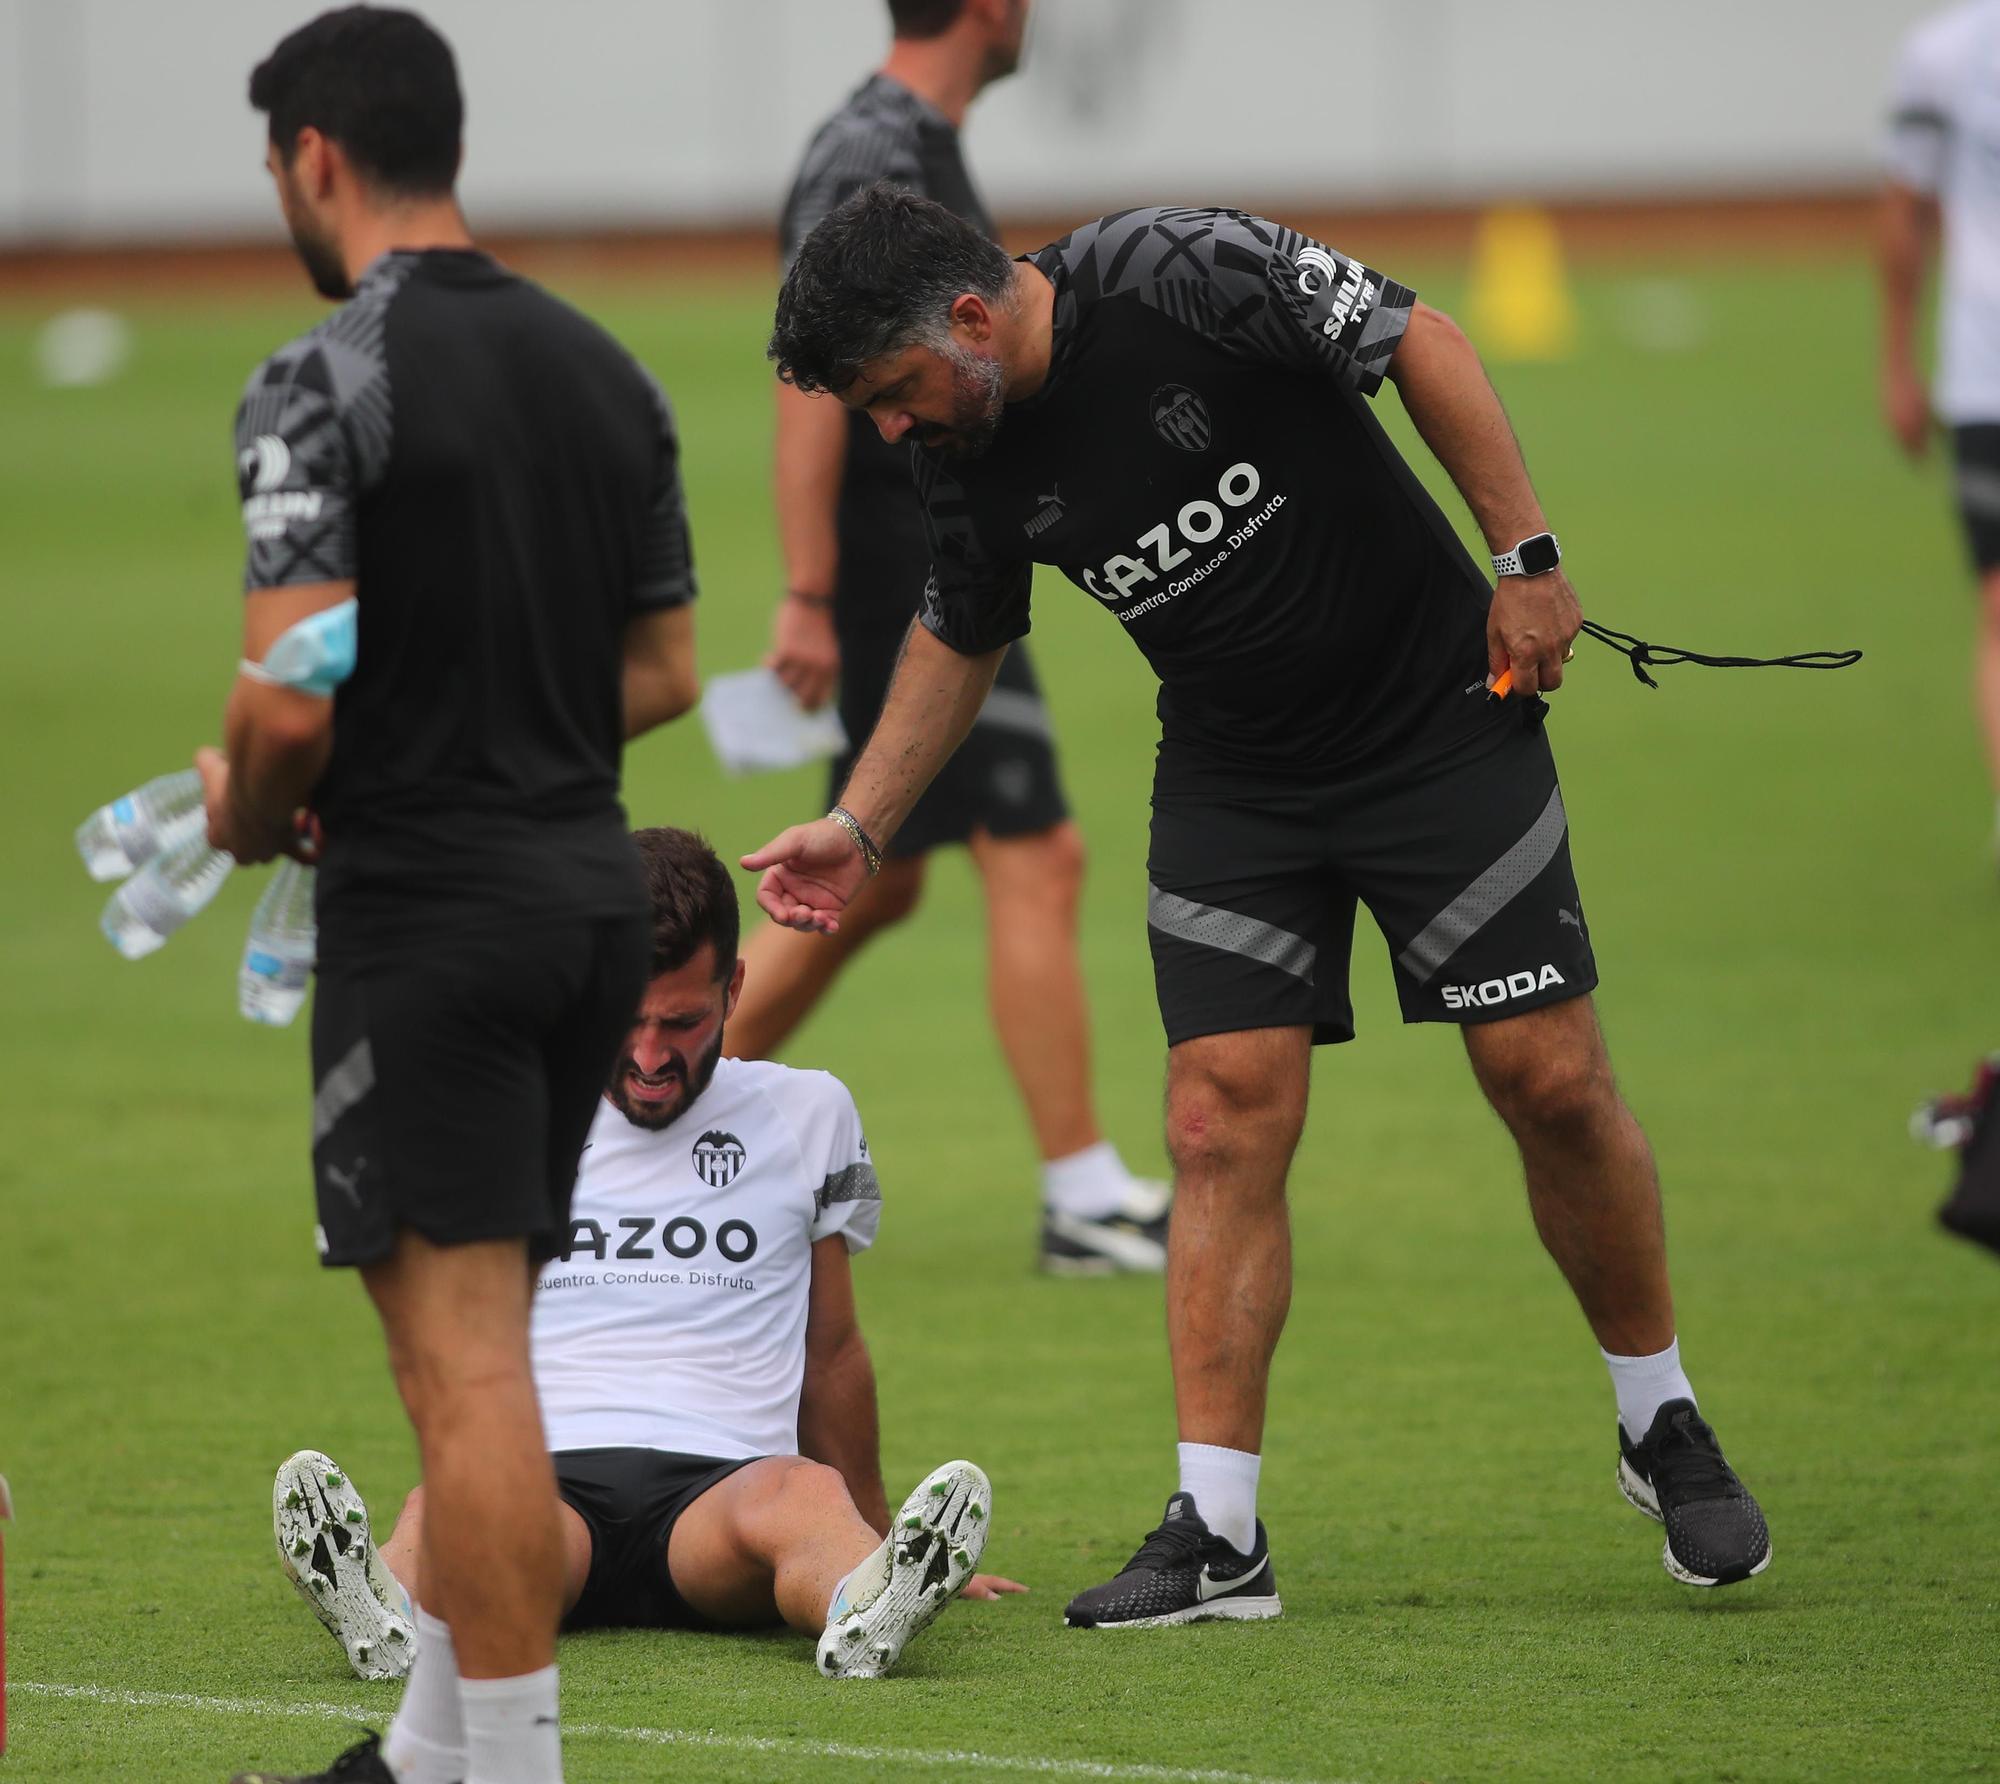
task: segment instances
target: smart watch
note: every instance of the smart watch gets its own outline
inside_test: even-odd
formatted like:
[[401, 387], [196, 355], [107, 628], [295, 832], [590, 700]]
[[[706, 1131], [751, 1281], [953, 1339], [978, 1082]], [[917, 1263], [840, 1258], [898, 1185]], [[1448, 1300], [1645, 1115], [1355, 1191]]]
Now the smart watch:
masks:
[[1507, 552], [1493, 556], [1491, 562], [1496, 576], [1529, 576], [1542, 574], [1557, 568], [1562, 556], [1558, 540], [1553, 533], [1545, 531], [1521, 540]]

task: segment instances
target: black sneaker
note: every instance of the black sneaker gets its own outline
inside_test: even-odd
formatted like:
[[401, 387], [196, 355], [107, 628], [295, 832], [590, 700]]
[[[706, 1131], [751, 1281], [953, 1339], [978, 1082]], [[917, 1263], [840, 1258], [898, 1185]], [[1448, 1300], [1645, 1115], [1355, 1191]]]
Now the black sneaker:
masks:
[[1039, 1267], [1049, 1274], [1099, 1276], [1127, 1273], [1159, 1274], [1165, 1270], [1167, 1233], [1171, 1207], [1171, 1190], [1166, 1184], [1144, 1179], [1131, 1179], [1124, 1203], [1105, 1217], [1089, 1218], [1068, 1214], [1045, 1206], [1040, 1239]]
[[397, 1784], [396, 1777], [380, 1755], [380, 1737], [370, 1732], [363, 1740], [342, 1754], [324, 1771], [301, 1775], [275, 1774], [259, 1771], [235, 1774], [230, 1784]]
[[1065, 1609], [1065, 1624], [1079, 1628], [1147, 1628], [1211, 1619], [1265, 1620], [1282, 1614], [1263, 1524], [1257, 1522], [1253, 1550], [1247, 1557], [1209, 1529], [1190, 1495], [1177, 1492], [1168, 1502], [1163, 1520], [1115, 1579], [1077, 1595]]
[[1634, 1446], [1620, 1424], [1619, 1490], [1634, 1507], [1666, 1527], [1663, 1567], [1677, 1581], [1700, 1588], [1740, 1582], [1764, 1571], [1772, 1557], [1769, 1533], [1761, 1508], [1724, 1459], [1716, 1435], [1688, 1399], [1675, 1399], [1662, 1405], [1643, 1441]]

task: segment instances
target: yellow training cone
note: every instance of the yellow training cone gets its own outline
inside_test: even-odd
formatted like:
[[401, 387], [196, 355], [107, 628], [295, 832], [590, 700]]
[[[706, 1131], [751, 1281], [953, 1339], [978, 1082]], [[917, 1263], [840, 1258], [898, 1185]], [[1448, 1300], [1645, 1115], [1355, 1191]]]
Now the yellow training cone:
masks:
[[1547, 211], [1523, 206], [1495, 208], [1482, 216], [1476, 236], [1467, 306], [1469, 326], [1476, 346], [1487, 359], [1505, 361], [1553, 360], [1567, 356], [1575, 347], [1577, 321], [1556, 226]]

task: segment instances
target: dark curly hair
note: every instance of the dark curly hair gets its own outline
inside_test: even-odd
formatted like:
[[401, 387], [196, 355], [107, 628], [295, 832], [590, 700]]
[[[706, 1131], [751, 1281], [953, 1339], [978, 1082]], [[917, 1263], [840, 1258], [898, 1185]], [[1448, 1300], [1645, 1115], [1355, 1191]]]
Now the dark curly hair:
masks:
[[1012, 300], [1014, 266], [1006, 251], [942, 205], [880, 181], [858, 192], [822, 219], [803, 242], [781, 287], [768, 353], [782, 379], [809, 393], [847, 389], [865, 364], [920, 342], [944, 351], [949, 339], [949, 311], [958, 298], [970, 291], [998, 307]]

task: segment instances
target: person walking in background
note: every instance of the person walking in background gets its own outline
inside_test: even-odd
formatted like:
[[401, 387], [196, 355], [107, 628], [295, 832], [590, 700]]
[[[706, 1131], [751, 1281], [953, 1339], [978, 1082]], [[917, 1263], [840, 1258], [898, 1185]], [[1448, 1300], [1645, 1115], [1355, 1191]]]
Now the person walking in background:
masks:
[[[1090, 1274], [1163, 1269], [1168, 1201], [1165, 1186], [1135, 1178], [1098, 1127], [1093, 1104], [1089, 1019], [1077, 945], [1084, 844], [1063, 796], [1050, 722], [1025, 642], [1010, 651], [969, 738], [898, 834], [891, 858], [832, 938], [809, 938], [768, 927], [749, 944], [749, 984], [736, 1017], [731, 1049], [746, 1059], [774, 1054], [869, 938], [909, 916], [919, 903], [929, 852], [956, 843], [968, 847], [986, 900], [991, 1016], [1044, 1160], [1040, 1265], [1053, 1273]], [[930, 563], [907, 447], [885, 443], [863, 417], [779, 385], [774, 491], [788, 582], [775, 617], [769, 664], [809, 710], [837, 697], [851, 752], [832, 766], [832, 790], [843, 785], [880, 712], [903, 637], [919, 605]], [[784, 208], [781, 239], [788, 264], [813, 226], [853, 192], [881, 178], [939, 201], [990, 239], [996, 233], [960, 153], [959, 130], [976, 95], [1019, 65], [1029, 0], [888, 0], [895, 35], [887, 60], [812, 137]], [[1048, 491], [1046, 510], [1061, 512], [1061, 491]]]
[[[268, 165], [300, 259], [336, 313], [267, 360], [250, 379], [236, 423], [248, 555], [243, 661], [225, 716], [226, 753], [202, 752], [211, 842], [250, 862], [287, 847], [300, 806], [322, 825], [312, 1127], [321, 1261], [358, 1268], [381, 1319], [434, 1512], [424, 1528], [422, 1641], [385, 1749], [371, 1736], [315, 1777], [351, 1784], [561, 1784], [555, 1642], [565, 1572], [556, 1490], [529, 1365], [529, 1305], [537, 1265], [566, 1244], [576, 1163], [648, 974], [649, 897], [618, 798], [621, 742], [686, 710], [696, 699], [690, 603], [695, 593], [672, 416], [653, 381], [599, 328], [475, 249], [455, 197], [464, 108], [450, 46], [414, 13], [356, 5], [324, 14], [285, 38], [250, 77], [250, 103], [269, 117]], [[271, 685], [253, 672], [275, 640], [301, 625], [331, 627], [359, 611], [358, 642], [331, 698]]]
[[[1974, 656], [1974, 692], [1996, 799], [1994, 846], [2000, 860], [2000, 158], [2000, 0], [1973, 0], [1927, 20], [1905, 42], [1894, 84], [1879, 253], [1882, 298], [1881, 393], [1887, 423], [1896, 440], [1914, 460], [1925, 456], [1935, 414], [1951, 433], [1958, 504], [1979, 586], [1980, 610]], [[1915, 354], [1921, 294], [1942, 237], [1943, 257], [1935, 383], [1927, 392]]]

